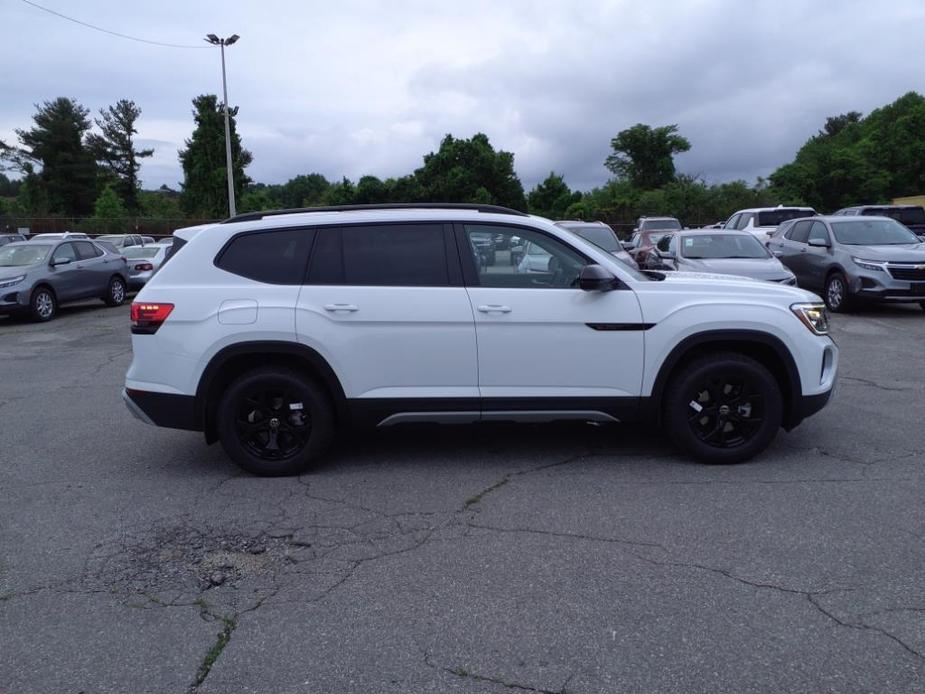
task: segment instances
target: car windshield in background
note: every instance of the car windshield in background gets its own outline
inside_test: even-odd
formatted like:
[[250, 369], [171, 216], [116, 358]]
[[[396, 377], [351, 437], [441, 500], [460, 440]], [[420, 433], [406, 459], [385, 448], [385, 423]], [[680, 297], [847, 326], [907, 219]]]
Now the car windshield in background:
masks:
[[921, 207], [912, 207], [908, 208], [871, 208], [865, 211], [865, 215], [872, 216], [885, 216], [896, 220], [904, 224], [921, 225], [925, 225], [925, 210]]
[[8, 245], [0, 249], [0, 267], [16, 267], [32, 265], [43, 261], [51, 247], [50, 245]]
[[777, 209], [770, 211], [763, 211], [758, 213], [757, 226], [764, 227], [774, 227], [788, 220], [813, 216], [815, 214], [813, 211], [804, 209]]
[[111, 243], [118, 242], [125, 237], [122, 235], [102, 235], [97, 237], [96, 236], [96, 240], [100, 240], [107, 241]]
[[672, 219], [665, 220], [646, 220], [644, 223], [644, 227], [646, 231], [662, 230], [679, 230], [682, 228], [679, 221]]
[[147, 246], [149, 247], [131, 247], [123, 250], [122, 255], [127, 258], [150, 258], [156, 256], [160, 249], [157, 247]]
[[717, 234], [682, 236], [680, 248], [682, 257], [690, 259], [726, 259], [739, 258], [762, 259], [769, 257], [769, 253], [761, 243], [753, 236], [731, 235], [727, 233]]
[[583, 226], [581, 227], [573, 227], [572, 231], [581, 237], [606, 251], [611, 252], [623, 249], [613, 232], [608, 227], [594, 226]]
[[867, 219], [857, 218], [857, 221], [845, 222], [833, 222], [832, 227], [836, 238], [839, 243], [846, 245], [895, 245], [920, 243], [919, 238], [905, 227], [891, 219]]

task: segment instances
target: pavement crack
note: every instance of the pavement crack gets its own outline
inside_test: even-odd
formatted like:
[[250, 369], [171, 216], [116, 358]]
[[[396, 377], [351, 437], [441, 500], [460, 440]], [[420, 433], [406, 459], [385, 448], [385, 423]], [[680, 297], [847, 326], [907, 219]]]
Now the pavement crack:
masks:
[[529, 468], [522, 470], [518, 470], [506, 473], [503, 477], [477, 493], [466, 500], [460, 510], [465, 511], [479, 504], [487, 496], [508, 484], [513, 480], [518, 477], [545, 471], [557, 467], [569, 464], [586, 457], [590, 455], [588, 451], [568, 457], [565, 459]]
[[906, 392], [914, 389], [886, 386], [871, 380], [858, 377], [840, 375], [841, 380], [846, 381], [853, 382], [883, 390], [893, 392]]
[[[513, 681], [509, 681], [500, 677], [481, 674], [470, 671], [460, 666], [449, 667], [432, 662], [428, 653], [424, 650], [424, 663], [432, 669], [444, 672], [460, 678], [478, 682], [494, 684], [516, 691], [535, 692], [539, 694], [568, 694], [564, 686], [557, 690], [551, 690]], [[566, 680], [566, 684], [571, 680], [572, 674]]]
[[545, 530], [522, 527], [499, 527], [471, 522], [467, 522], [468, 527], [502, 533], [515, 533], [532, 534], [560, 538], [581, 540], [604, 543], [642, 547], [648, 547], [668, 551], [663, 545], [657, 543], [642, 541], [591, 535], [587, 534]]
[[206, 680], [212, 668], [228, 644], [237, 626], [237, 616], [231, 618], [220, 616], [216, 617], [221, 620], [223, 625], [211, 647], [200, 664], [193, 682], [187, 690], [187, 694], [197, 694], [199, 688]]

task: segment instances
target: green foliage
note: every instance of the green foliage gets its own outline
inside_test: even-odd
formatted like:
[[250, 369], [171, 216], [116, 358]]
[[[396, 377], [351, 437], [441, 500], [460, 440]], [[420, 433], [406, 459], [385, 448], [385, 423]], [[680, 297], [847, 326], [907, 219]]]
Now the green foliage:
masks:
[[925, 193], [925, 97], [911, 91], [890, 104], [872, 112], [865, 118], [855, 111], [828, 118], [823, 128], [803, 145], [792, 162], [777, 169], [770, 178], [774, 195], [788, 203], [805, 203], [823, 211], [833, 211], [842, 207], [862, 203], [887, 203], [891, 198]]
[[280, 207], [287, 208], [309, 207], [322, 205], [327, 192], [331, 186], [330, 182], [322, 175], [318, 173], [311, 173], [306, 175], [299, 175], [291, 179], [284, 184], [273, 188], [278, 188], [278, 194], [274, 197]]
[[[224, 119], [224, 109], [215, 95], [202, 95], [193, 99], [195, 128], [191, 138], [185, 142], [186, 147], [179, 154], [185, 177], [180, 205], [187, 215], [208, 218], [218, 218], [228, 215], [228, 205]], [[250, 179], [244, 174], [244, 170], [252, 161], [252, 154], [243, 148], [236, 127], [235, 117], [238, 109], [229, 109], [232, 152], [233, 182], [236, 199], [240, 198]]]
[[523, 187], [513, 168], [514, 155], [509, 152], [494, 150], [485, 134], [479, 133], [468, 139], [456, 139], [449, 135], [445, 136], [438, 151], [425, 155], [423, 166], [414, 172], [421, 189], [423, 201], [456, 202], [475, 202], [501, 205], [520, 210], [528, 209]]
[[19, 188], [21, 184], [21, 180], [12, 180], [2, 173], [0, 173], [0, 197], [14, 197], [18, 194]]
[[688, 151], [691, 147], [690, 142], [679, 134], [676, 124], [653, 128], [641, 123], [620, 132], [611, 142], [612, 153], [605, 161], [605, 167], [618, 177], [628, 179], [634, 186], [643, 190], [653, 190], [667, 184], [674, 178], [675, 172], [673, 158], [675, 154]]
[[29, 172], [21, 183], [12, 212], [23, 215], [40, 216], [50, 214], [50, 203], [46, 189], [37, 174]]
[[341, 182], [332, 185], [328, 190], [325, 197], [325, 205], [345, 205], [354, 203], [356, 190], [352, 182], [344, 176]]
[[252, 188], [246, 191], [241, 197], [237, 206], [238, 212], [248, 212], [274, 209], [276, 206], [273, 199], [265, 186], [260, 188]]
[[157, 190], [141, 190], [138, 196], [141, 216], [149, 218], [168, 219], [180, 219], [184, 216], [180, 206], [180, 198], [179, 193], [163, 186]]
[[583, 195], [577, 191], [571, 191], [561, 175], [550, 172], [549, 176], [531, 190], [527, 198], [528, 202], [528, 208], [531, 213], [546, 217], [555, 220], [564, 219], [571, 206], [581, 201]]
[[154, 149], [135, 150], [134, 138], [137, 132], [135, 124], [141, 113], [141, 109], [132, 101], [123, 99], [119, 101], [113, 106], [100, 110], [101, 118], [94, 121], [100, 129], [102, 134], [90, 134], [87, 139], [87, 144], [98, 162], [111, 179], [116, 191], [128, 210], [133, 213], [139, 211], [138, 190], [139, 186], [138, 173], [141, 164], [139, 160], [153, 155]]
[[[34, 126], [28, 130], [16, 129], [21, 146], [17, 148], [5, 147], [5, 157], [27, 176], [33, 176], [31, 183], [36, 190], [30, 191], [30, 205], [43, 206], [49, 211], [78, 216], [90, 214], [97, 189], [97, 165], [85, 142], [85, 136], [90, 127], [89, 111], [74, 100], [61, 97], [41, 104], [33, 116]], [[36, 174], [35, 165], [41, 168]], [[37, 211], [35, 207], [30, 207], [30, 211]]]
[[94, 217], [98, 219], [112, 220], [126, 217], [128, 213], [113, 185], [107, 185], [94, 203]]

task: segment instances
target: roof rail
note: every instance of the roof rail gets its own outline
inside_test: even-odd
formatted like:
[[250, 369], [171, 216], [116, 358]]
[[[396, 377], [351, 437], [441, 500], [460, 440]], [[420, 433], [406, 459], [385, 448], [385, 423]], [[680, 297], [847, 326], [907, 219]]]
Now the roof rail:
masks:
[[228, 223], [260, 220], [267, 217], [294, 214], [325, 212], [364, 211], [371, 210], [430, 209], [446, 209], [475, 211], [485, 213], [505, 214], [520, 216], [530, 216], [525, 213], [514, 209], [501, 206], [483, 204], [418, 202], [414, 203], [354, 204], [270, 210], [246, 213], [240, 214], [226, 219], [221, 223]]

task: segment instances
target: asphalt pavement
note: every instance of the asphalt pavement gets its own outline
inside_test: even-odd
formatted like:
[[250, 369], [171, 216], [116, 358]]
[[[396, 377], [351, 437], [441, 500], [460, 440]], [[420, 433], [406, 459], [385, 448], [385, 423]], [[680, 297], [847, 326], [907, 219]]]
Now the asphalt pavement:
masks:
[[842, 354], [840, 391], [830, 406], [789, 434], [781, 432], [769, 451], [750, 463], [728, 467], [701, 466], [677, 455], [656, 431], [585, 425], [398, 428], [341, 442], [319, 467], [298, 478], [260, 479], [243, 474], [199, 434], [148, 427], [129, 416], [119, 395], [131, 354], [127, 307], [108, 309], [97, 302], [66, 309], [50, 325], [0, 319], [0, 694], [100, 693], [581, 692], [925, 692], [925, 357], [925, 312], [916, 306], [875, 309], [831, 319]]

